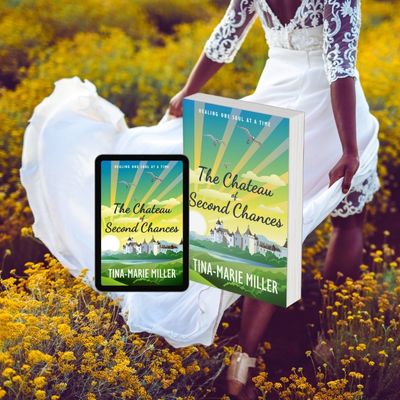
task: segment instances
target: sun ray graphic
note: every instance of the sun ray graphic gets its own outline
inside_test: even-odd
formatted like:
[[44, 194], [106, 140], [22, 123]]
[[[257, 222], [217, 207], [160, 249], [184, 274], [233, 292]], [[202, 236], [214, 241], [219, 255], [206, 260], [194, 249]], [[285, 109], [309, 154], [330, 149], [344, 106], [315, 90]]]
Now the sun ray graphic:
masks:
[[[234, 117], [239, 116], [241, 111], [242, 110], [236, 109], [232, 109], [229, 120], [225, 129], [222, 141], [225, 145], [220, 145], [213, 165], [212, 170], [214, 173], [218, 170], [225, 151], [229, 145], [229, 142], [231, 138], [236, 125], [236, 121]], [[207, 183], [207, 187], [208, 187], [212, 184], [211, 183]]]
[[147, 163], [146, 161], [142, 161], [139, 163], [139, 167], [135, 174], [132, 184], [128, 193], [125, 201], [125, 205], [127, 206], [129, 205], [135, 189], [137, 186], [145, 168], [145, 166]]
[[111, 175], [110, 194], [110, 205], [112, 205], [115, 203], [117, 188], [118, 174], [118, 170], [120, 170], [116, 167], [119, 165], [119, 161], [111, 161], [110, 165], [111, 171]]
[[[231, 172], [233, 176], [240, 171], [243, 167], [251, 158], [255, 154], [257, 150], [260, 150], [260, 146], [257, 143], [253, 142]], [[257, 137], [256, 139], [263, 144], [270, 135], [270, 134], [274, 132], [282, 120], [282, 118], [276, 117], [272, 117], [270, 120], [270, 126], [265, 126]], [[222, 186], [220, 191], [225, 191], [228, 189]]]
[[[204, 115], [196, 111], [194, 119], [194, 130], [195, 134], [194, 141], [194, 161], [193, 159], [194, 170], [196, 170], [201, 161], [201, 154], [202, 144], [203, 134], [202, 136], [204, 120]], [[205, 103], [201, 102], [198, 102], [198, 108], [204, 108]], [[197, 192], [197, 187], [198, 185], [196, 181], [195, 185], [195, 189]]]
[[176, 161], [170, 161], [167, 165], [167, 166], [159, 176], [158, 178], [162, 179], [160, 180], [156, 180], [143, 197], [142, 199], [142, 203], [145, 203], [158, 187], [167, 176], [172, 169], [173, 169], [176, 164]]
[[289, 139], [287, 138], [272, 152], [253, 170], [254, 174], [259, 172], [265, 168], [279, 157], [286, 151], [288, 150], [289, 144]]
[[168, 193], [174, 189], [176, 185], [182, 181], [182, 175], [178, 175], [158, 196], [159, 201], [160, 200], [164, 199], [164, 198]]

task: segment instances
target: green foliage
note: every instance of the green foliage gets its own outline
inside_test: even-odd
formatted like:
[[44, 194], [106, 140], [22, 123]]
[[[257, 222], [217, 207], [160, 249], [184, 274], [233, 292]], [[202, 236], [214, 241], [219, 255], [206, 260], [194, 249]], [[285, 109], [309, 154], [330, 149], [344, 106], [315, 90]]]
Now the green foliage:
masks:
[[183, 23], [189, 23], [199, 19], [208, 19], [216, 10], [211, 0], [192, 0], [188, 1], [176, 0], [169, 0], [167, 4], [164, 0], [136, 0], [136, 3], [140, 8], [158, 28], [161, 31], [165, 33], [172, 33], [175, 25]]

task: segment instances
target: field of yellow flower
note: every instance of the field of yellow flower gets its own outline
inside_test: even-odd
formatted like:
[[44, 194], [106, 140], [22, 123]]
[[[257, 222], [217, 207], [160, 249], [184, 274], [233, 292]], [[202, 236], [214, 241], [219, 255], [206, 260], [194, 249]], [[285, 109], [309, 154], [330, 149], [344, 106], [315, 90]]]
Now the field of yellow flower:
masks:
[[[155, 335], [130, 333], [118, 313], [118, 304], [88, 288], [80, 278], [74, 279], [32, 236], [31, 226], [33, 219], [19, 176], [23, 132], [35, 106], [52, 91], [54, 80], [76, 75], [94, 82], [100, 94], [124, 110], [129, 125], [151, 125], [160, 119], [171, 97], [182, 87], [206, 40], [223, 13], [225, 0], [170, 0], [167, 8], [162, 0], [113, 1], [83, 0], [79, 2], [39, 0], [4, 0], [0, 5], [0, 273], [0, 399], [50, 400], [63, 399], [227, 399], [221, 378], [232, 351], [240, 316], [241, 301], [227, 311], [214, 344], [208, 347], [196, 346], [175, 350]], [[379, 172], [382, 188], [369, 208], [364, 262], [359, 280], [339, 278], [334, 282], [323, 282], [320, 276], [330, 228], [329, 221], [323, 223], [307, 241], [303, 254], [304, 282], [303, 301], [275, 315], [264, 344], [260, 347], [255, 381], [261, 399], [330, 399], [400, 400], [400, 327], [399, 210], [400, 134], [398, 120], [400, 116], [400, 43], [395, 38], [400, 29], [399, 1], [363, 0], [363, 28], [359, 45], [358, 64], [364, 89], [372, 111], [379, 118], [381, 142]], [[251, 93], [263, 68], [267, 51], [261, 26], [257, 21], [233, 64], [225, 66], [204, 88], [205, 92], [238, 98]]]

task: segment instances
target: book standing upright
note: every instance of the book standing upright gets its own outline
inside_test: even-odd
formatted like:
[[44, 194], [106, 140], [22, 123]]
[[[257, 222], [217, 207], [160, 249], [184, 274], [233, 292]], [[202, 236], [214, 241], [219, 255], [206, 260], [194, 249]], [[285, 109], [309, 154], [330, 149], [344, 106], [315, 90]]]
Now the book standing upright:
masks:
[[287, 307], [301, 297], [302, 203], [304, 123], [304, 113], [296, 111], [201, 93], [183, 99], [183, 120], [184, 152], [190, 160], [189, 195], [189, 257], [190, 279], [208, 285], [259, 299], [274, 304]]

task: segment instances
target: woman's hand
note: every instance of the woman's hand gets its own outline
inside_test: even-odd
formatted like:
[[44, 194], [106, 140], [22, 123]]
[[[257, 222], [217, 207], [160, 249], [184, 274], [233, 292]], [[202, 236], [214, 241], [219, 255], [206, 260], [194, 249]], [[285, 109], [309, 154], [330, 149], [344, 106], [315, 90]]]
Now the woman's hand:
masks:
[[329, 173], [329, 181], [330, 179], [329, 188], [335, 182], [342, 177], [344, 177], [342, 185], [342, 192], [347, 193], [350, 188], [352, 179], [357, 170], [359, 166], [359, 160], [358, 155], [354, 154], [343, 154], [341, 158], [331, 170]]
[[189, 95], [185, 88], [180, 91], [174, 96], [172, 98], [169, 103], [169, 107], [168, 110], [169, 114], [174, 116], [177, 117], [181, 117], [183, 112], [182, 110], [182, 106], [183, 98]]

